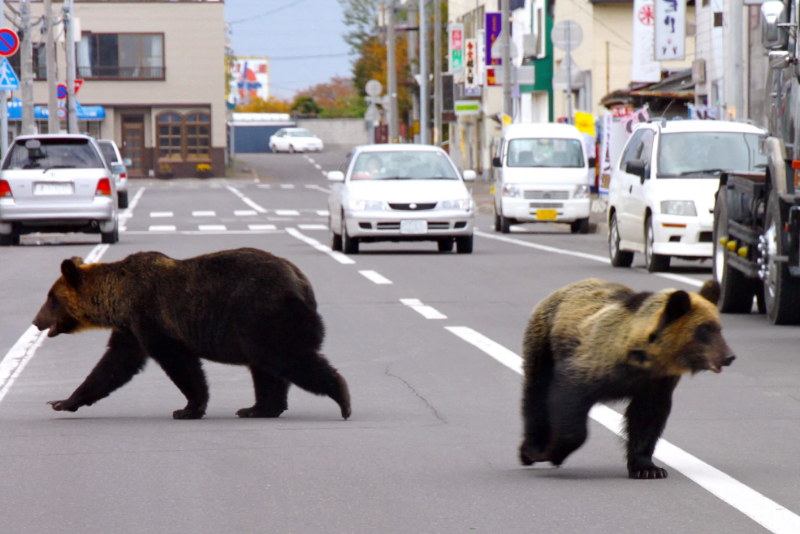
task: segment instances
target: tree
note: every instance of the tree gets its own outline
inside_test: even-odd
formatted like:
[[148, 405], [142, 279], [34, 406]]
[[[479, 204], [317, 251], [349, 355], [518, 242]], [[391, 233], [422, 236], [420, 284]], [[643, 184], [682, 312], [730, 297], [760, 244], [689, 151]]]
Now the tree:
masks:
[[320, 107], [311, 96], [297, 96], [290, 110], [295, 114], [301, 117], [315, 117], [319, 115], [321, 111]]
[[[365, 41], [360, 56], [353, 65], [353, 83], [361, 95], [365, 95], [365, 87], [367, 82], [372, 79], [378, 80], [386, 90], [387, 86], [387, 50], [385, 45], [381, 43], [377, 37], [373, 37]], [[411, 107], [411, 99], [410, 88], [414, 83], [411, 76], [410, 67], [407, 56], [407, 42], [405, 38], [397, 39], [395, 62], [397, 70], [398, 94], [398, 107], [401, 118]]]
[[379, 0], [338, 0], [344, 11], [344, 24], [351, 28], [350, 32], [346, 33], [344, 37], [345, 42], [349, 44], [354, 52], [358, 53], [363, 47], [366, 41], [371, 37], [377, 34], [378, 30], [378, 10]]
[[267, 100], [264, 100], [259, 97], [253, 96], [249, 104], [236, 106], [235, 111], [245, 113], [290, 113], [291, 104], [287, 101], [281, 100], [275, 97], [271, 97]]

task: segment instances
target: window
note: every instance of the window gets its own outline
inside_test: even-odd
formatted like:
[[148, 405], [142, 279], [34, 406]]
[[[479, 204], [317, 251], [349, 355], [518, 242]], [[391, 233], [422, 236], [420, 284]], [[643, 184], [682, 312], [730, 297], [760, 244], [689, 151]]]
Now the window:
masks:
[[383, 152], [373, 151], [363, 152], [356, 160], [350, 180], [397, 180], [401, 179], [434, 180], [458, 180], [459, 178], [447, 156], [440, 152], [431, 150], [427, 151], [389, 151]]
[[210, 159], [210, 115], [201, 113], [195, 113], [187, 116], [185, 123], [186, 151], [186, 159], [191, 160], [206, 160]]
[[[44, 80], [47, 78], [46, 65], [46, 45], [43, 43], [33, 43], [33, 72], [34, 80]], [[20, 79], [22, 78], [21, 65], [21, 54], [17, 53], [12, 56], [8, 57], [8, 59], [14, 71]]]
[[41, 146], [40, 155], [31, 158], [32, 152], [25, 147], [25, 141], [15, 142], [10, 155], [5, 162], [4, 169], [38, 169], [61, 168], [105, 168], [105, 164], [100, 156], [86, 139], [39, 139]]
[[767, 163], [766, 156], [760, 153], [760, 137], [754, 133], [730, 132], [693, 132], [691, 133], [675, 133], [661, 134], [659, 142], [658, 161], [658, 178], [718, 178], [723, 169], [735, 171], [753, 171], [766, 169]]
[[143, 79], [165, 79], [164, 58], [164, 34], [84, 34], [77, 47], [77, 67], [79, 78]]
[[584, 167], [584, 162], [582, 144], [578, 139], [562, 139], [533, 138], [529, 139], [513, 139], [509, 142], [507, 167]]
[[644, 130], [638, 130], [633, 133], [621, 158], [619, 168], [625, 172], [625, 167], [628, 162], [635, 159], [641, 147], [641, 140]]
[[169, 159], [182, 160], [183, 119], [181, 115], [171, 112], [161, 114], [157, 118], [159, 157], [161, 159]]

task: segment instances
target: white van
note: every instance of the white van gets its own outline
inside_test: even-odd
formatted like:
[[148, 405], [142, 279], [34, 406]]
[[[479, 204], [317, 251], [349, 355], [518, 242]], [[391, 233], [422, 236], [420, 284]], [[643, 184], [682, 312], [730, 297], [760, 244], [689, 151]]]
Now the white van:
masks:
[[585, 156], [582, 135], [575, 126], [555, 123], [535, 123], [531, 124], [514, 124], [506, 127], [497, 155], [492, 159], [495, 169], [494, 206], [495, 231], [508, 233], [512, 224], [535, 222], [561, 222], [570, 224], [572, 233], [588, 233], [590, 208], [590, 178], [588, 161]]

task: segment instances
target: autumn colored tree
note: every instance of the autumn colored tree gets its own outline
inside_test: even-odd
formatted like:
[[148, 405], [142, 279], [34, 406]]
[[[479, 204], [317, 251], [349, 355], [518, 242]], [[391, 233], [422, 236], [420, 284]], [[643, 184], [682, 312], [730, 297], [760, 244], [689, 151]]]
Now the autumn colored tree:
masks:
[[249, 104], [236, 106], [235, 111], [245, 113], [290, 113], [292, 105], [291, 102], [279, 99], [275, 97], [270, 97], [267, 101], [256, 96], [251, 98]]
[[362, 117], [366, 111], [366, 101], [355, 89], [352, 79], [343, 77], [334, 77], [328, 82], [315, 85], [299, 92], [298, 96], [311, 96], [321, 109], [319, 116], [323, 118], [330, 118], [351, 117], [358, 118]]
[[[371, 37], [365, 41], [359, 57], [355, 62], [353, 68], [354, 77], [353, 82], [360, 94], [364, 96], [366, 83], [372, 79], [378, 80], [386, 90], [387, 86], [387, 50], [385, 44], [381, 43], [378, 37]], [[400, 116], [404, 115], [411, 107], [411, 95], [409, 89], [413, 82], [407, 55], [407, 40], [402, 38], [397, 40], [395, 60], [397, 69], [398, 91], [398, 104]]]

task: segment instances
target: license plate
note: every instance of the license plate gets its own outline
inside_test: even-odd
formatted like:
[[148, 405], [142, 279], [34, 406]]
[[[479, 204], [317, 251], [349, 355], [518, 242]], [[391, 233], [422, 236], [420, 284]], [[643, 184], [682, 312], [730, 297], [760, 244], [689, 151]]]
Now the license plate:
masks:
[[54, 182], [37, 182], [34, 186], [34, 195], [72, 195], [74, 191], [72, 183]]
[[427, 221], [423, 220], [402, 220], [400, 226], [401, 234], [427, 234]]
[[557, 211], [550, 209], [540, 209], [536, 211], [537, 220], [557, 220]]

